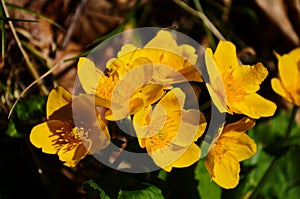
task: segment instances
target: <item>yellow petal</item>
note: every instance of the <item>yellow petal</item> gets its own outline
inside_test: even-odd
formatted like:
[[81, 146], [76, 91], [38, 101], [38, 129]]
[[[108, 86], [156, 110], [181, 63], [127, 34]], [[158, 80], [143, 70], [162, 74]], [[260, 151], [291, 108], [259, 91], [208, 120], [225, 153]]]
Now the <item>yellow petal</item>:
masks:
[[172, 167], [181, 168], [190, 166], [199, 160], [201, 156], [201, 151], [199, 147], [194, 143], [193, 142], [182, 155], [170, 165], [172, 165]]
[[287, 100], [292, 103], [292, 98], [291, 100], [290, 95], [282, 85], [279, 79], [277, 78], [273, 78], [271, 81], [272, 88], [276, 93], [280, 95]]
[[78, 75], [80, 82], [85, 92], [89, 94], [95, 94], [98, 83], [101, 77], [104, 76], [103, 72], [96, 67], [93, 61], [83, 57], [79, 58], [79, 59], [77, 67]]
[[176, 136], [172, 142], [174, 144], [184, 147], [188, 146], [193, 142], [199, 138], [204, 132], [206, 127], [206, 123], [205, 119], [203, 115], [199, 110], [191, 109], [187, 111], [183, 110], [181, 118], [177, 119], [180, 124], [180, 128], [176, 131], [178, 131]]
[[[172, 144], [167, 145], [164, 147], [160, 149], [153, 151], [148, 151], [150, 143], [149, 144], [149, 140], [147, 140], [146, 143], [146, 148], [148, 152], [148, 153], [152, 158], [156, 165], [160, 167], [161, 168], [167, 168], [172, 165], [175, 161], [183, 155], [187, 149], [185, 146], [185, 148], [183, 147], [174, 148], [172, 145]], [[196, 151], [194, 155], [194, 153], [191, 155], [193, 159], [194, 163], [196, 158], [194, 156], [196, 153]], [[189, 159], [188, 161], [187, 159], [188, 163], [190, 163]], [[194, 152], [193, 149], [192, 152]]]
[[46, 109], [47, 113], [47, 118], [49, 119], [50, 116], [56, 111], [70, 103], [71, 103], [72, 99], [72, 95], [66, 90], [63, 87], [59, 86], [53, 89], [52, 89], [48, 97], [47, 101], [47, 105]]
[[192, 46], [184, 44], [179, 46], [173, 36], [171, 32], [164, 30], [162, 30], [157, 33], [157, 34], [153, 39], [146, 44], [144, 48], [148, 48], [159, 49], [167, 51], [171, 53], [173, 53], [180, 56], [182, 58], [186, 60], [192, 64], [195, 64], [197, 59], [197, 55], [195, 54], [195, 50]]
[[264, 67], [262, 63], [258, 63], [253, 66], [245, 65], [244, 65], [237, 67], [233, 70], [233, 76], [237, 79], [243, 83], [243, 88], [244, 88], [246, 92], [250, 93], [251, 92], [255, 92], [260, 89], [260, 85], [266, 77], [267, 77], [268, 73], [267, 69]]
[[171, 90], [159, 101], [158, 105], [159, 104], [164, 107], [166, 112], [167, 112], [167, 115], [171, 115], [168, 113], [174, 112], [172, 111], [180, 110], [183, 108], [185, 99], [185, 95], [183, 91], [179, 88], [175, 88]]
[[215, 51], [214, 56], [216, 60], [217, 65], [220, 72], [222, 75], [224, 72], [228, 73], [233, 69], [239, 66], [239, 65], [236, 53], [236, 48], [233, 43], [232, 43], [228, 41], [220, 41]]
[[132, 44], [127, 44], [123, 45], [121, 49], [118, 53], [118, 57], [120, 57], [126, 54], [134, 52], [136, 49], [137, 51], [137, 47]]
[[288, 54], [281, 56], [278, 61], [278, 64], [279, 76], [283, 86], [288, 90], [294, 89], [296, 85], [297, 86], [299, 87], [299, 85], [297, 85], [299, 82], [298, 77], [299, 79], [299, 73], [298, 65], [297, 61], [293, 59], [293, 57]]
[[219, 139], [221, 139], [219, 141], [224, 145], [226, 145], [226, 149], [239, 161], [242, 161], [249, 158], [255, 154], [257, 149], [256, 143], [245, 133], [248, 130], [254, 127], [255, 123], [254, 119], [250, 119], [245, 117], [238, 121], [233, 123], [231, 123], [225, 126], [223, 131]]
[[102, 119], [100, 114], [96, 108], [94, 103], [93, 100], [94, 98], [89, 95], [80, 95], [73, 98], [73, 109], [75, 125], [79, 127], [87, 128], [89, 132], [88, 137], [93, 143], [97, 143], [92, 145], [91, 152], [92, 153], [104, 148], [110, 143], [110, 136], [108, 130], [108, 129], [105, 123]]
[[172, 35], [169, 31], [162, 30], [158, 32], [156, 36], [145, 45], [144, 48], [153, 48], [157, 49], [168, 50], [172, 52], [176, 53], [177, 51], [178, 46]]
[[[225, 153], [220, 161], [216, 156], [214, 159], [214, 165], [213, 169], [214, 173], [214, 176], [212, 176], [212, 180], [214, 181], [220, 186], [226, 189], [230, 189], [235, 187], [238, 185], [239, 179], [240, 166], [238, 161], [234, 156], [229, 153]], [[210, 155], [209, 153], [208, 156]]]
[[205, 60], [206, 66], [210, 81], [210, 83], [206, 83], [206, 86], [209, 92], [213, 102], [220, 112], [222, 113], [227, 111], [226, 100], [226, 96], [223, 79], [221, 75], [220, 71], [216, 63], [212, 54], [212, 50], [208, 48], [205, 52]]
[[211, 98], [214, 104], [221, 113], [227, 112], [228, 111], [227, 108], [225, 98], [226, 100], [225, 96], [225, 92], [221, 91], [221, 93], [218, 92], [213, 89], [211, 84], [206, 83], [206, 86], [209, 92]]
[[145, 106], [136, 113], [133, 117], [133, 122], [134, 128], [138, 138], [146, 138], [148, 133], [149, 128], [148, 126], [150, 122], [150, 115], [152, 110], [151, 106]]
[[292, 57], [293, 57], [294, 60], [300, 60], [300, 47], [293, 49], [290, 53], [289, 51], [289, 55]]
[[[43, 153], [56, 154], [61, 147], [58, 145], [56, 145], [56, 141], [60, 136], [55, 132], [63, 127], [65, 127], [65, 124], [64, 122], [57, 120], [51, 120], [46, 122], [45, 122], [34, 127], [31, 132], [30, 136], [30, 140], [33, 145], [38, 148], [42, 148]], [[66, 128], [70, 128], [68, 127], [66, 127]]]
[[88, 150], [87, 147], [91, 146], [89, 145], [91, 144], [86, 141], [85, 145], [83, 144], [78, 143], [74, 148], [70, 149], [68, 147], [70, 146], [65, 145], [58, 153], [59, 159], [65, 163], [63, 164], [69, 167], [75, 167], [81, 159], [82, 159], [88, 154]]
[[256, 119], [260, 117], [268, 117], [272, 116], [275, 112], [277, 107], [276, 104], [271, 101], [268, 100], [255, 93], [253, 93], [245, 96], [243, 101], [235, 102], [234, 101], [233, 107], [229, 107], [232, 109], [235, 109], [235, 112], [244, 114], [252, 118]]

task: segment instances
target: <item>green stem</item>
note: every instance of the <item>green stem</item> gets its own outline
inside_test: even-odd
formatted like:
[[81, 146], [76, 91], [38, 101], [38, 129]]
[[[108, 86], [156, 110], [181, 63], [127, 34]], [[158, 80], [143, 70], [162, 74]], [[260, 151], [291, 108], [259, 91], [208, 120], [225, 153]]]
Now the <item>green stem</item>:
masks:
[[[261, 179], [260, 180], [258, 184], [250, 196], [249, 199], [255, 199], [256, 197], [261, 191], [267, 182], [269, 178], [272, 174], [274, 170], [277, 166], [280, 161], [279, 161], [282, 156], [281, 154], [280, 156], [276, 156], [272, 161], [268, 168]], [[286, 132], [284, 139], [284, 140], [288, 139], [292, 131], [292, 127], [294, 123], [295, 118], [298, 108], [298, 107], [294, 105], [292, 110], [291, 115]]]
[[[213, 37], [212, 33], [209, 28], [205, 25], [204, 28], [206, 34], [211, 47], [213, 47], [213, 49], [216, 45], [215, 41]], [[204, 14], [204, 12], [201, 5], [199, 0], [194, 0], [194, 2], [196, 9], [200, 12]]]

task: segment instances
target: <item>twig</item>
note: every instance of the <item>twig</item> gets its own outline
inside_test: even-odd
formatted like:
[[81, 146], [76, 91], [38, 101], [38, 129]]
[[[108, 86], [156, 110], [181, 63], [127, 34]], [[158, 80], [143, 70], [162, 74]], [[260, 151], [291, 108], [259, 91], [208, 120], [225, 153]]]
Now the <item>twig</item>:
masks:
[[87, 2], [87, 0], [81, 0], [81, 1], [77, 7], [76, 8], [74, 16], [72, 17], [70, 25], [65, 35], [62, 46], [62, 49], [65, 49], [70, 40], [71, 37], [75, 27], [76, 27], [77, 24], [76, 23], [78, 20], [83, 10], [83, 9]]
[[[12, 22], [13, 21], [8, 21], [10, 28], [18, 46], [24, 58], [26, 65], [34, 79], [39, 81], [37, 81], [37, 82], [41, 90], [45, 95], [49, 93], [48, 89], [38, 80], [40, 80], [39, 75], [36, 69], [31, 62], [28, 55], [24, 49], [19, 38], [17, 34], [14, 26]], [[1, 0], [2, 7], [4, 11], [5, 16], [8, 17], [9, 17], [9, 14], [6, 6], [4, 0]]]
[[203, 22], [211, 31], [219, 40], [225, 40], [224, 36], [223, 36], [215, 26], [206, 16], [206, 15], [192, 8], [188, 5], [182, 1], [180, 0], [173, 0], [173, 2], [180, 6], [183, 9], [193, 15], [201, 19]]

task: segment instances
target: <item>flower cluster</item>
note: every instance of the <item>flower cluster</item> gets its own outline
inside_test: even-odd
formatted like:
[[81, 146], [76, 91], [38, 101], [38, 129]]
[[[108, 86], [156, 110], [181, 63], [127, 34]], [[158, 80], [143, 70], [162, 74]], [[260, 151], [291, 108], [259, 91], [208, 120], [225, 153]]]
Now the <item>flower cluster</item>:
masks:
[[[188, 93], [179, 85], [187, 83], [203, 84], [201, 72], [194, 67], [199, 57], [194, 47], [186, 44], [178, 45], [170, 31], [162, 30], [142, 48], [129, 44], [125, 44], [118, 53], [117, 57], [113, 58], [108, 61], [104, 72], [97, 68], [93, 61], [87, 58], [80, 58], [78, 64], [78, 76], [82, 87], [85, 93], [73, 96], [61, 87], [54, 88], [48, 97], [47, 108], [47, 121], [33, 128], [30, 137], [31, 143], [46, 153], [57, 154], [66, 166], [73, 167], [88, 154], [99, 152], [108, 146], [113, 133], [106, 123], [127, 119], [131, 121], [139, 146], [146, 151], [156, 165], [169, 172], [174, 167], [180, 168], [190, 166], [201, 158], [200, 144], [203, 140], [207, 127], [206, 116], [197, 108], [190, 108], [187, 104]], [[213, 102], [221, 113], [238, 114], [245, 116], [240, 120], [230, 123], [224, 122], [217, 135], [211, 144], [205, 160], [205, 165], [213, 181], [225, 188], [233, 188], [238, 184], [240, 168], [239, 162], [249, 158], [256, 153], [256, 143], [245, 133], [255, 125], [256, 118], [273, 116], [277, 105], [257, 94], [261, 84], [268, 74], [267, 70], [260, 62], [252, 66], [239, 64], [235, 47], [231, 42], [221, 41], [213, 54], [211, 49], [207, 48], [204, 55], [206, 68], [210, 81], [205, 84]], [[287, 85], [285, 78], [287, 74], [280, 72], [281, 84], [278, 79], [272, 80], [272, 84], [282, 96], [287, 96], [289, 100], [299, 103], [299, 90], [294, 86], [299, 84], [299, 72], [297, 81]], [[76, 115], [72, 109], [75, 103], [80, 109]], [[201, 95], [194, 94], [198, 101]]]

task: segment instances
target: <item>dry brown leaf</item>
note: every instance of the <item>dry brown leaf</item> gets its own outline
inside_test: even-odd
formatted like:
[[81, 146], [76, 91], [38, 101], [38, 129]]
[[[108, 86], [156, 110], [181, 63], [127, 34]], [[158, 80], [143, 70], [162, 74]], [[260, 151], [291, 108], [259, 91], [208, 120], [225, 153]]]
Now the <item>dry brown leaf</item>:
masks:
[[[74, 39], [81, 44], [85, 45], [108, 32], [114, 28], [122, 22], [130, 9], [131, 9], [136, 1], [124, 0], [115, 1], [101, 0], [102, 1], [94, 0], [90, 0], [85, 7], [74, 29], [73, 36]], [[65, 23], [70, 24], [70, 19]]]
[[[262, 11], [267, 15], [271, 22], [275, 24], [287, 40], [289, 40], [292, 44], [296, 46], [299, 45], [299, 38], [298, 34], [297, 34], [289, 16], [288, 9], [289, 11], [289, 4], [284, 0], [274, 0], [270, 1], [262, 0], [255, 0], [255, 2]], [[294, 3], [299, 6], [297, 2], [295, 1], [300, 2], [298, 0], [294, 0], [289, 2], [292, 4]], [[298, 10], [300, 8], [298, 8], [295, 10], [297, 14], [298, 15], [300, 14]], [[299, 25], [299, 21], [298, 19], [298, 23]]]

